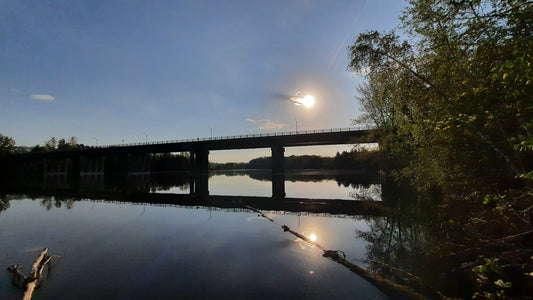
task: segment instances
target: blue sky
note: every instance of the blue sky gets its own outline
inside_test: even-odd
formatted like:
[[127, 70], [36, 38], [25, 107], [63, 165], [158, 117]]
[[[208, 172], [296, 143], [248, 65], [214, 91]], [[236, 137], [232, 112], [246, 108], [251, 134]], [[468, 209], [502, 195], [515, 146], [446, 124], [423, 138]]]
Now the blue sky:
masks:
[[[14, 138], [18, 145], [33, 146], [53, 136], [67, 138], [75, 135], [80, 143], [91, 145], [136, 142], [193, 138], [244, 134], [295, 130], [297, 120], [299, 130], [348, 127], [360, 111], [355, 97], [359, 80], [347, 71], [347, 48], [359, 33], [374, 29], [387, 31], [397, 26], [405, 1], [322, 1], [306, 0], [284, 1], [80, 1], [50, 1], [0, 0], [0, 133]], [[299, 90], [313, 95], [317, 101], [312, 108], [296, 106], [286, 98]], [[226, 152], [229, 158], [217, 160], [247, 160], [250, 155], [269, 153], [261, 150], [257, 152]], [[304, 154], [306, 149], [292, 149], [288, 154]], [[314, 151], [320, 153], [334, 149], [326, 147]]]

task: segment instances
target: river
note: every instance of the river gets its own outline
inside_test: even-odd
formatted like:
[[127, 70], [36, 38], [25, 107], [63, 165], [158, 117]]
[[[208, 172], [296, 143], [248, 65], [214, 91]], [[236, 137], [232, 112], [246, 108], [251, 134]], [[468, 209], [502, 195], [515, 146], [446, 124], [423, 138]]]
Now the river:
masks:
[[[337, 299], [385, 299], [389, 296], [344, 266], [322, 256], [323, 250], [281, 229], [285, 225], [326, 249], [340, 250], [350, 262], [365, 268], [372, 267], [368, 259], [376, 259], [377, 251], [386, 251], [394, 237], [377, 235], [387, 234], [391, 218], [386, 212], [388, 204], [382, 197], [382, 184], [377, 175], [357, 174], [333, 174], [314, 171], [285, 174], [285, 199], [272, 199], [272, 184], [268, 173], [257, 171], [236, 171], [209, 174], [209, 195], [200, 199], [190, 194], [187, 176], [178, 174], [131, 178], [111, 183], [100, 177], [82, 179], [76, 186], [60, 180], [45, 186], [23, 186], [4, 192], [1, 196], [0, 226], [1, 266], [22, 265], [26, 274], [42, 249], [48, 247], [51, 254], [60, 256], [42, 287], [35, 292], [34, 299], [137, 299], [220, 298], [243, 299], [258, 298], [283, 299], [294, 298], [323, 299], [329, 297]], [[23, 293], [11, 284], [11, 273], [0, 272], [0, 299], [20, 299]]]

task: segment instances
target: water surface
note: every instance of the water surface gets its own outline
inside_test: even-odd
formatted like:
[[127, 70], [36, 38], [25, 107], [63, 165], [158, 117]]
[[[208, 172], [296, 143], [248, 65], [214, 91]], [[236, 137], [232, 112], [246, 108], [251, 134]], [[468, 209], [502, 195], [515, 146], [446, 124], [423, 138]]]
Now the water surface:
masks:
[[[125, 299], [228, 298], [237, 299], [264, 298], [355, 299], [381, 299], [387, 297], [375, 287], [344, 267], [322, 256], [322, 250], [282, 230], [281, 224], [307, 236], [315, 236], [318, 243], [328, 249], [342, 250], [352, 262], [361, 265], [366, 256], [367, 242], [357, 236], [357, 231], [369, 231], [369, 221], [383, 217], [371, 216], [316, 214], [270, 210], [264, 213], [274, 219], [274, 223], [235, 203], [223, 209], [202, 204], [194, 205], [121, 202], [120, 197], [108, 196], [101, 198], [85, 193], [81, 196], [68, 196], [64, 193], [49, 191], [46, 196], [28, 196], [21, 193], [4, 195], [3, 209], [0, 213], [0, 243], [2, 247], [0, 265], [22, 264], [26, 273], [42, 248], [48, 247], [51, 254], [62, 256], [44, 286], [35, 292], [35, 299]], [[232, 176], [218, 175], [210, 178], [210, 194], [230, 195], [239, 194], [269, 197], [272, 192], [270, 182], [248, 178], [244, 175]], [[0, 299], [20, 299], [22, 292], [11, 285], [10, 275], [7, 271], [0, 274]], [[303, 192], [312, 190], [311, 182], [287, 182], [287, 194], [296, 197], [309, 197]], [[317, 181], [317, 190], [325, 191], [326, 186], [334, 187], [330, 180]], [[182, 193], [186, 190], [181, 183], [165, 191]], [[343, 194], [346, 187], [337, 184]], [[328, 196], [316, 192], [309, 195]]]

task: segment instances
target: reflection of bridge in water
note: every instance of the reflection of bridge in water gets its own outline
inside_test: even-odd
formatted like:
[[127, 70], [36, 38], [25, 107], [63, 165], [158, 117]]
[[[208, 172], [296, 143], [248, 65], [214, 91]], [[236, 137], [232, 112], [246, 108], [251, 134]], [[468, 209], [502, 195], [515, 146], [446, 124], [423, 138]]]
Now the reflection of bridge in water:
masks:
[[80, 192], [65, 190], [61, 191], [43, 191], [25, 192], [24, 195], [31, 198], [52, 197], [57, 201], [73, 200], [78, 201], [89, 201], [117, 203], [126, 203], [144, 205], [179, 207], [192, 208], [196, 209], [200, 208], [235, 212], [250, 211], [249, 206], [261, 211], [279, 214], [312, 215], [324, 215], [340, 217], [371, 216], [382, 216], [390, 214], [391, 209], [387, 205], [380, 201], [337, 200], [337, 199], [280, 198], [248, 196], [208, 196], [198, 197], [185, 194], [141, 193], [126, 193], [118, 191]]
[[199, 196], [209, 195], [208, 180], [209, 152], [218, 150], [270, 148], [272, 155], [272, 196], [278, 198], [285, 198], [284, 159], [284, 147], [362, 143], [372, 142], [367, 138], [372, 129], [364, 128], [349, 128], [347, 129], [335, 129], [266, 134], [245, 135], [224, 137], [143, 143], [139, 144], [113, 145], [97, 147], [87, 147], [77, 150], [21, 154], [16, 156], [18, 163], [18, 173], [27, 176], [44, 178], [45, 183], [49, 178], [56, 178], [69, 177], [73, 180], [79, 180], [80, 176], [111, 174], [143, 175], [150, 174], [150, 155], [159, 153], [188, 152], [190, 156], [190, 172], [194, 177], [190, 184], [192, 194]]

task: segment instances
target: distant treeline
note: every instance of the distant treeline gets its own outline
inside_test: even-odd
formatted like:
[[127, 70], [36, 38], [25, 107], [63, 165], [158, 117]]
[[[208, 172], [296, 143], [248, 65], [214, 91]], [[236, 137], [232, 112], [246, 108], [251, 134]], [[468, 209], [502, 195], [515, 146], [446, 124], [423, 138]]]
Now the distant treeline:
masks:
[[[293, 155], [285, 158], [285, 169], [290, 170], [312, 169], [341, 170], [376, 170], [380, 168], [380, 155], [378, 151], [371, 151], [363, 150], [361, 151], [354, 151], [337, 153], [335, 157], [327, 157], [315, 155], [303, 155], [299, 156]], [[176, 154], [166, 153], [152, 156], [151, 170], [154, 172], [169, 172], [179, 170], [188, 170], [190, 167], [190, 159], [188, 154]], [[253, 159], [248, 162], [239, 162], [217, 163], [212, 162], [208, 165], [210, 170], [227, 170], [250, 169], [271, 169], [271, 157], [261, 157]]]
[[[370, 169], [368, 170], [378, 169], [380, 165], [379, 155], [378, 151], [373, 151], [361, 150], [363, 151], [337, 152], [336, 157], [327, 157], [315, 155], [305, 155], [297, 156], [293, 155], [285, 158], [284, 162], [286, 170], [311, 169]], [[262, 157], [253, 159], [246, 163], [237, 163], [233, 162], [225, 163], [210, 163], [210, 169], [213, 170], [250, 169], [270, 169], [272, 165], [271, 161], [271, 157]]]
[[170, 172], [178, 170], [190, 170], [190, 159], [189, 154], [180, 154], [164, 153], [162, 154], [158, 154], [152, 155], [151, 160], [151, 171], [156, 172]]

